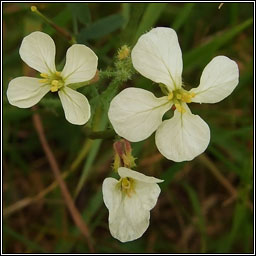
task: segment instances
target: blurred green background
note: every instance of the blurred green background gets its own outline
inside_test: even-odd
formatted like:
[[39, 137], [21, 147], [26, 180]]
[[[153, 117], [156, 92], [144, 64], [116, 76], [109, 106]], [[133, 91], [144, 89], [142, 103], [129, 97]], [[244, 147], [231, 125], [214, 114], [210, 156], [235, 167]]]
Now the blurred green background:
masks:
[[[62, 108], [58, 100], [48, 95], [38, 104], [38, 112], [42, 118], [47, 137], [62, 171], [65, 175], [65, 180], [76, 205], [89, 227], [97, 253], [253, 253], [253, 3], [226, 3], [218, 10], [219, 3], [77, 3], [73, 4], [61, 3], [37, 3], [38, 9], [58, 25], [70, 31], [79, 43], [83, 43], [92, 48], [100, 59], [98, 69], [103, 70], [114, 65], [117, 50], [124, 44], [134, 45], [139, 36], [153, 27], [162, 26], [174, 28], [177, 32], [183, 55], [183, 81], [191, 87], [197, 87], [204, 66], [216, 55], [225, 55], [237, 62], [240, 72], [239, 85], [229, 97], [217, 104], [191, 104], [192, 113], [198, 114], [209, 124], [211, 131], [211, 142], [205, 153], [190, 162], [176, 163], [163, 158], [156, 148], [153, 135], [147, 140], [132, 144], [134, 156], [137, 157], [137, 169], [145, 174], [161, 178], [165, 180], [161, 185], [162, 190], [157, 205], [151, 212], [151, 224], [141, 239], [122, 244], [111, 236], [108, 227], [108, 212], [103, 203], [101, 188], [103, 180], [111, 174], [111, 165], [113, 161], [112, 139], [89, 140], [84, 127], [72, 125], [65, 120]], [[54, 177], [44, 154], [32, 122], [32, 110], [13, 107], [7, 102], [6, 93], [9, 80], [29, 72], [28, 68], [22, 61], [19, 55], [19, 48], [23, 37], [34, 31], [39, 30], [52, 36], [56, 44], [57, 53], [56, 62], [63, 65], [66, 51], [71, 44], [29, 9], [31, 5], [24, 3], [3, 3], [3, 10], [3, 201], [3, 253], [89, 253], [86, 241], [76, 227], [65, 205], [59, 188], [54, 182]], [[92, 107], [93, 118], [86, 126], [100, 131], [110, 127], [106, 114], [109, 100], [113, 97], [107, 90], [112, 83], [109, 77], [81, 90], [88, 98]], [[159, 90], [151, 81], [137, 74], [131, 80], [118, 84], [117, 90], [121, 90], [128, 86], [146, 88], [158, 94]]]

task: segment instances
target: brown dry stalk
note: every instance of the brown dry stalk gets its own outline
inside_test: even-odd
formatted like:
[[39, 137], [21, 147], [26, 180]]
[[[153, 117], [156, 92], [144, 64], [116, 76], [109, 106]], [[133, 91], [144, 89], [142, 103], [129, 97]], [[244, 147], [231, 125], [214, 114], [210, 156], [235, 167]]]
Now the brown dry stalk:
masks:
[[[43, 198], [50, 192], [58, 186], [58, 183], [55, 181], [47, 187], [41, 191], [36, 195], [32, 197], [26, 197], [16, 202], [11, 205], [4, 208], [3, 211], [3, 217], [6, 217], [16, 212], [17, 211], [22, 209], [28, 206], [33, 203], [34, 203]], [[62, 174], [62, 178], [65, 179], [67, 177], [70, 172], [65, 172]]]
[[[231, 196], [229, 199], [224, 202], [223, 201], [223, 206], [225, 206], [231, 203], [235, 200], [236, 200], [238, 196], [238, 192], [237, 191], [229, 181], [229, 180], [224, 177], [219, 170], [209, 158], [204, 154], [203, 154], [199, 156], [199, 158], [203, 164], [209, 168], [209, 169], [215, 177], [229, 192]], [[251, 210], [253, 211], [253, 206], [252, 202], [248, 199], [247, 198], [246, 203], [247, 207]]]
[[204, 165], [206, 165], [219, 182], [225, 187], [233, 197], [237, 197], [237, 191], [233, 186], [221, 173], [218, 169], [208, 157], [204, 154], [203, 154], [199, 156], [199, 158]]
[[51, 168], [59, 185], [66, 204], [76, 225], [87, 240], [88, 245], [90, 252], [94, 252], [94, 250], [89, 232], [88, 228], [84, 221], [83, 220], [81, 215], [77, 209], [70, 194], [64, 181], [61, 175], [61, 173], [56, 160], [50, 147], [46, 138], [41, 120], [41, 119], [38, 113], [34, 113], [33, 116], [33, 121], [34, 125], [39, 137], [42, 146], [48, 160]]

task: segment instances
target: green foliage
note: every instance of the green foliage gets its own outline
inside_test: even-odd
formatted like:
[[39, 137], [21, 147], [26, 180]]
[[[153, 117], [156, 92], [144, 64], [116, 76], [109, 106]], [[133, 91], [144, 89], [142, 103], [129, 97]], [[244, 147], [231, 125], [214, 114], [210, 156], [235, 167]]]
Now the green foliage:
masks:
[[113, 32], [118, 29], [122, 27], [125, 21], [122, 15], [118, 14], [114, 14], [107, 17], [105, 17], [93, 23], [89, 26], [85, 28], [81, 29], [81, 30], [78, 36], [78, 42], [80, 43], [84, 43], [88, 40], [95, 39], [93, 40], [98, 39]]
[[[217, 50], [219, 50], [223, 45], [227, 43], [239, 33], [245, 29], [253, 23], [253, 19], [251, 18], [232, 28], [227, 31], [224, 31], [219, 35], [214, 36], [213, 38], [206, 43], [188, 52], [184, 55], [184, 66], [185, 66], [187, 70], [195, 68], [198, 65], [202, 63], [205, 65]], [[199, 59], [198, 56], [202, 56]]]
[[16, 239], [26, 246], [29, 250], [33, 250], [36, 253], [46, 253], [46, 251], [40, 246], [34, 242], [27, 238], [23, 235], [18, 233], [9, 227], [8, 226], [4, 226], [3, 228], [3, 232], [6, 236], [5, 236], [7, 239], [6, 235], [7, 236], [11, 237], [10, 236]]
[[73, 15], [73, 18], [75, 18], [79, 20], [83, 25], [88, 25], [91, 21], [91, 17], [90, 10], [87, 3], [67, 3], [68, 8], [70, 9]]
[[161, 14], [164, 10], [165, 9], [167, 4], [165, 3], [150, 3], [147, 7], [143, 15], [135, 36], [135, 42], [136, 42], [140, 35], [141, 35], [154, 26], [156, 22], [159, 18]]
[[196, 4], [194, 3], [188, 3], [184, 5], [184, 8], [181, 8], [179, 13], [176, 17], [176, 18], [173, 23], [170, 27], [171, 27], [175, 30], [178, 31], [186, 21], [187, 19], [188, 21], [189, 15], [192, 11]]

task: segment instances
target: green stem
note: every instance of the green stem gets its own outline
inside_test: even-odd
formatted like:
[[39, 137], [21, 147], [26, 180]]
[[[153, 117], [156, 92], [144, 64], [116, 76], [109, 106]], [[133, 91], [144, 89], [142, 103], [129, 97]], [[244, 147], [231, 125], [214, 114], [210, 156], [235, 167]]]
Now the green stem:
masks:
[[38, 10], [36, 6], [31, 6], [31, 11], [34, 12], [44, 20], [45, 22], [51, 26], [65, 38], [72, 44], [76, 43], [76, 41], [74, 37], [67, 31], [53, 22], [53, 21], [44, 15]]
[[74, 35], [76, 35], [77, 37], [78, 32], [78, 28], [77, 17], [75, 16], [73, 16], [73, 31]]
[[91, 128], [87, 128], [86, 127], [85, 132], [88, 138], [93, 139], [112, 139], [114, 138], [116, 134], [114, 130], [112, 129], [110, 129], [102, 131], [92, 131], [92, 129]]
[[[92, 166], [96, 158], [100, 148], [101, 142], [102, 144], [102, 139], [98, 139], [100, 140], [94, 140], [89, 153], [86, 160], [81, 176], [80, 176], [78, 184], [76, 188], [74, 198], [76, 198], [84, 185], [92, 170]], [[106, 129], [108, 122], [107, 113], [103, 110], [100, 108], [98, 108], [94, 117], [94, 119], [96, 115], [96, 120], [98, 120], [98, 122], [95, 122], [93, 126], [94, 129]]]

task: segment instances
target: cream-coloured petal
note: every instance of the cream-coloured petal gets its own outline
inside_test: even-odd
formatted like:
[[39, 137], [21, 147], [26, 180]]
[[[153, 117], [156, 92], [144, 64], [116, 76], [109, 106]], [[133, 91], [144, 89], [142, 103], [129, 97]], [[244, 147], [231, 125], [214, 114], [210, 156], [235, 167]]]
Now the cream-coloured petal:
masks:
[[39, 82], [40, 79], [29, 77], [19, 77], [10, 81], [7, 91], [7, 97], [10, 104], [21, 108], [28, 108], [38, 103], [43, 97], [46, 94], [50, 91], [50, 85], [46, 85]]
[[132, 51], [131, 55], [134, 68], [141, 74], [146, 77], [155, 82], [165, 84], [172, 92], [172, 90], [180, 88], [182, 84], [182, 77], [181, 79], [183, 64], [182, 59], [182, 55], [177, 36], [176, 32], [173, 29], [165, 27], [159, 27], [151, 30], [147, 33], [141, 36]]
[[151, 92], [138, 88], [127, 88], [121, 92], [111, 101], [109, 111], [108, 113], [109, 119], [113, 126], [117, 134], [125, 138], [130, 141], [135, 142], [143, 140], [150, 136], [158, 127], [162, 122], [162, 118], [165, 112], [171, 108], [172, 104], [168, 101], [167, 96], [159, 98], [156, 98]]
[[119, 168], [118, 169], [118, 174], [119, 174], [121, 178], [129, 177], [136, 180], [146, 183], [159, 183], [164, 181], [151, 176], [147, 176], [143, 174], [132, 170], [125, 167], [121, 167]]
[[[134, 228], [133, 218], [127, 218], [127, 205], [129, 211], [129, 203], [130, 207], [134, 207], [133, 202], [135, 200], [129, 200], [128, 196], [122, 193], [120, 185], [118, 187], [118, 181], [113, 178], [106, 178], [103, 183], [102, 189], [103, 193], [103, 199], [105, 204], [109, 211], [109, 225], [110, 231], [113, 237], [123, 242], [134, 240], [138, 237], [137, 227]], [[144, 218], [145, 212], [139, 204], [139, 216], [143, 217], [139, 219], [142, 220], [142, 224], [139, 225], [143, 227], [143, 231], [145, 228], [145, 224], [147, 225], [147, 221], [145, 223]], [[146, 216], [146, 221], [149, 217], [149, 212]]]
[[37, 31], [30, 34], [23, 39], [19, 52], [21, 57], [24, 62], [32, 68], [42, 73], [51, 74], [49, 73], [54, 72], [56, 71], [55, 64], [55, 52], [56, 54], [55, 44], [52, 38], [48, 35], [42, 32]]
[[124, 195], [117, 211], [113, 211], [109, 210], [109, 228], [112, 236], [122, 242], [126, 242], [135, 240], [142, 236], [147, 229], [149, 225], [150, 213], [149, 211], [144, 209], [139, 198], [135, 193], [131, 196]]
[[103, 195], [103, 199], [106, 206], [110, 211], [112, 211], [116, 212], [119, 207], [120, 203], [121, 205], [122, 195], [120, 187], [117, 186], [118, 182], [116, 179], [112, 178], [106, 178], [103, 183], [102, 189]]
[[82, 94], [65, 86], [60, 90], [58, 92], [64, 111], [66, 119], [72, 124], [81, 125], [85, 124], [89, 119], [90, 117], [90, 106], [88, 101], [86, 97]]
[[75, 44], [70, 47], [67, 51], [66, 58], [66, 63], [63, 70], [61, 74], [65, 81], [66, 86], [67, 85], [73, 83], [77, 83], [91, 80], [93, 78], [96, 73], [97, 69], [98, 59], [95, 53], [89, 48], [84, 45], [79, 44]]
[[185, 161], [189, 161], [193, 159], [197, 156], [205, 151], [209, 143], [210, 139], [210, 131], [208, 126], [206, 122], [204, 121], [197, 115], [192, 114], [187, 106], [186, 112], [182, 114], [177, 110], [175, 110], [173, 118], [164, 121], [161, 125], [156, 132], [156, 145], [161, 154], [165, 156], [168, 159], [177, 162]]
[[136, 194], [139, 198], [142, 206], [144, 209], [149, 211], [156, 205], [157, 201], [158, 198], [161, 191], [161, 190], [158, 184], [154, 183], [136, 182], [135, 180], [135, 188]]
[[196, 94], [194, 98], [192, 98], [192, 102], [203, 103], [216, 103], [220, 101], [229, 96], [238, 84], [239, 72], [238, 66], [235, 61], [232, 60], [227, 57], [223, 56], [218, 56], [213, 58], [211, 62], [207, 65], [203, 71], [200, 81], [200, 85], [196, 88], [190, 90]]

